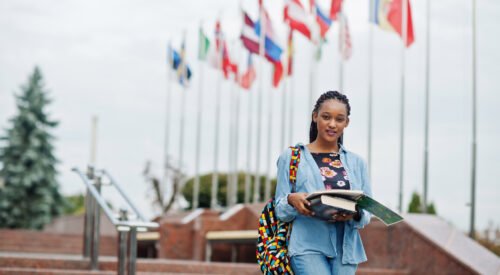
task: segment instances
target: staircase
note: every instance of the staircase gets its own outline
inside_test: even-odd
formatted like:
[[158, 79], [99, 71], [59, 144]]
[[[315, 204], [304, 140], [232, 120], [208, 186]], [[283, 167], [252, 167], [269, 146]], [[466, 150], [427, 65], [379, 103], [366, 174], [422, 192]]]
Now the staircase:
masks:
[[[99, 270], [93, 271], [90, 270], [90, 261], [78, 255], [8, 252], [0, 252], [0, 274], [4, 275], [35, 274], [55, 275], [64, 274], [92, 275], [99, 274], [116, 274], [118, 265], [116, 257], [104, 256], [99, 258]], [[257, 264], [237, 263], [207, 262], [183, 260], [153, 259], [137, 259], [137, 274], [188, 274], [192, 275], [197, 274], [229, 274], [256, 275], [261, 274]], [[404, 275], [409, 273], [404, 270], [397, 270], [366, 268], [360, 268], [357, 273], [361, 275]]]

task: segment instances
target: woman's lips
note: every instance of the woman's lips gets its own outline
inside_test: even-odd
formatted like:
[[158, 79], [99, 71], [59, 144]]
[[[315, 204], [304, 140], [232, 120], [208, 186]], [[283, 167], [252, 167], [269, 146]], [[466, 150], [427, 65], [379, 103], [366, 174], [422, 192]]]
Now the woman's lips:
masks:
[[331, 136], [335, 136], [337, 133], [336, 131], [332, 131], [328, 130], [326, 131], [327, 135]]

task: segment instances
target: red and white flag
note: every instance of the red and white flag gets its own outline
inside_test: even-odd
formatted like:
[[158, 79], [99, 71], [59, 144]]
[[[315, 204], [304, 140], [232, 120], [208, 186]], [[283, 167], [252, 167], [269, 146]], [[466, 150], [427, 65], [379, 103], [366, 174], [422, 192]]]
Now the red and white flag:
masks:
[[315, 38], [313, 34], [314, 27], [313, 24], [315, 24], [314, 19], [309, 13], [308, 14], [299, 0], [290, 0], [285, 3], [284, 14], [284, 20], [286, 24], [288, 24], [293, 31], [298, 31], [310, 40], [312, 40]]
[[340, 26], [340, 33], [339, 31], [340, 38], [339, 49], [343, 59], [347, 60], [351, 57], [352, 51], [352, 44], [351, 39], [348, 22], [346, 17], [343, 13], [338, 14], [338, 15], [341, 21]]

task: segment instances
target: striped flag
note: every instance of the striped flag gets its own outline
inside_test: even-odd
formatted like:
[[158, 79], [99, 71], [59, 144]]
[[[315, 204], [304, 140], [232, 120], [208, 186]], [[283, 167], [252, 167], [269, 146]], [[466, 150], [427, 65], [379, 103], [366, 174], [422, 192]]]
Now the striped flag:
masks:
[[248, 90], [250, 89], [256, 77], [256, 71], [253, 65], [252, 57], [252, 53], [249, 53], [248, 58], [247, 65], [247, 69], [245, 73], [240, 76], [239, 81], [240, 86], [245, 89]]
[[305, 10], [303, 6], [299, 0], [290, 0], [286, 2], [284, 10], [284, 20], [286, 24], [288, 24], [293, 31], [297, 31], [302, 34], [310, 40], [313, 40], [314, 36], [312, 33], [314, 28], [310, 26], [314, 25], [313, 19]]
[[337, 20], [337, 16], [341, 10], [342, 6], [342, 4], [343, 0], [331, 0], [330, 17], [330, 19], [335, 20]]
[[[402, 37], [402, 10], [403, 12], [402, 4], [402, 0], [371, 0], [370, 11], [370, 22], [374, 23], [384, 30], [393, 31], [397, 33]], [[407, 36], [406, 47], [409, 47], [414, 41], [414, 35], [411, 11], [410, 1], [408, 0], [407, 11]]]
[[[277, 87], [282, 78], [283, 70], [283, 66], [281, 60], [282, 49], [278, 45], [275, 41], [277, 41], [275, 37], [273, 29], [267, 13], [264, 10], [264, 23], [266, 27], [265, 36], [264, 50], [265, 50], [264, 54], [266, 59], [273, 64], [274, 68], [273, 81], [273, 86]], [[240, 37], [244, 46], [252, 53], [259, 54], [259, 37], [261, 29], [260, 26], [260, 22], [255, 22], [245, 13], [243, 13], [244, 19], [244, 23], [242, 33]]]
[[343, 59], [347, 60], [351, 57], [352, 51], [352, 44], [351, 39], [347, 17], [343, 14], [341, 12], [340, 16], [340, 20], [342, 20], [341, 24], [340, 33], [339, 31], [340, 38], [339, 49]]

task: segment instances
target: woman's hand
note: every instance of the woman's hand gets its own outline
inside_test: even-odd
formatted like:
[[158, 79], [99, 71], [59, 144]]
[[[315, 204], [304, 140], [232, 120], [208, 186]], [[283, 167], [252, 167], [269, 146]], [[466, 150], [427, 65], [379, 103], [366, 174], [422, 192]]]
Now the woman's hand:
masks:
[[345, 213], [336, 213], [332, 215], [332, 220], [330, 221], [334, 222], [337, 221], [342, 222], [347, 221], [353, 219], [354, 215], [354, 213], [349, 214]]
[[306, 198], [308, 194], [306, 193], [292, 193], [288, 195], [288, 203], [294, 207], [299, 213], [305, 216], [313, 216], [314, 214], [315, 213], [309, 210], [310, 203]]

